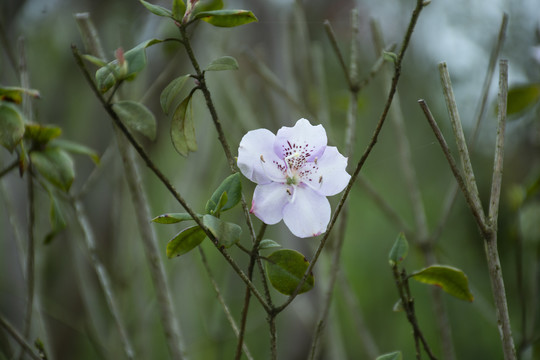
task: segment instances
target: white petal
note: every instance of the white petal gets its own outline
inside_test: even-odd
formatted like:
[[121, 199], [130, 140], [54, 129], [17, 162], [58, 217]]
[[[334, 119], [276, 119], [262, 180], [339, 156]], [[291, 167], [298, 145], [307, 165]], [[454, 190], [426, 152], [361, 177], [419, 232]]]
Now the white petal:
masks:
[[253, 197], [251, 212], [255, 214], [260, 220], [269, 225], [275, 224], [282, 220], [283, 216], [283, 210], [285, 205], [289, 203], [289, 199], [291, 195], [287, 192], [288, 187], [284, 184], [274, 183], [263, 185], [258, 185], [255, 189]]
[[330, 220], [331, 210], [330, 205], [326, 197], [319, 195], [308, 187], [304, 186], [297, 186], [295, 190], [295, 198], [293, 202], [286, 204], [283, 210], [283, 219], [286, 225], [295, 236], [303, 238], [316, 236], [325, 231]]
[[284, 161], [277, 157], [273, 150], [275, 135], [267, 129], [256, 129], [245, 134], [240, 143], [238, 151], [238, 166], [243, 175], [258, 184], [267, 184], [273, 181], [285, 179], [285, 175], [278, 168], [278, 164], [282, 164]]
[[305, 177], [304, 175], [301, 181], [321, 195], [326, 196], [330, 196], [335, 195], [343, 190], [348, 183], [351, 177], [346, 171], [347, 163], [347, 158], [340, 154], [336, 147], [331, 146], [327, 146], [323, 155], [317, 159], [317, 163], [307, 163], [305, 167], [303, 167], [310, 171], [305, 171]]
[[320, 157], [324, 150], [327, 144], [327, 138], [326, 133], [322, 125], [312, 126], [308, 120], [304, 119], [299, 119], [294, 127], [282, 127], [277, 133], [274, 145], [274, 151], [280, 158], [284, 158], [298, 152], [305, 156], [306, 161], [310, 161], [316, 157]]

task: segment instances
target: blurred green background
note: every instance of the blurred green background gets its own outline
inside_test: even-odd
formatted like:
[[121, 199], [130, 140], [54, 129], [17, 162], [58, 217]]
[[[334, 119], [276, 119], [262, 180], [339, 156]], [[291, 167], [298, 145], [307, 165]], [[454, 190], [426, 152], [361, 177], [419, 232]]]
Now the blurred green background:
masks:
[[[0, 4], [2, 48], [0, 59], [0, 85], [20, 85], [7, 54], [18, 58], [23, 43], [32, 88], [40, 90], [41, 99], [33, 102], [34, 121], [61, 126], [64, 138], [79, 142], [104, 155], [98, 170], [88, 158], [75, 156], [77, 176], [71, 192], [78, 192], [94, 171], [97, 175], [83, 200], [97, 241], [98, 254], [108, 270], [138, 359], [169, 359], [154, 292], [109, 119], [76, 66], [69, 45], [83, 46], [73, 15], [89, 11], [111, 61], [118, 46], [128, 50], [146, 39], [178, 36], [172, 21], [152, 15], [136, 0], [68, 0], [29, 1], [3, 0]], [[251, 9], [260, 21], [228, 30], [201, 23], [195, 26], [192, 39], [199, 62], [203, 65], [224, 54], [237, 58], [240, 70], [207, 74], [207, 79], [229, 142], [236, 156], [239, 140], [249, 130], [263, 127], [275, 132], [302, 117], [325, 126], [331, 143], [342, 150], [349, 97], [344, 75], [324, 31], [323, 20], [330, 20], [347, 63], [351, 38], [350, 10], [359, 9], [359, 77], [365, 78], [377, 58], [369, 24], [372, 18], [380, 23], [386, 44], [400, 43], [415, 2], [390, 0], [372, 1], [237, 1], [225, 2], [225, 8]], [[453, 143], [436, 64], [447, 61], [465, 131], [471, 133], [490, 54], [496, 40], [503, 12], [509, 13], [509, 26], [501, 57], [510, 60], [510, 85], [540, 83], [539, 1], [459, 1], [434, 1], [422, 12], [405, 60], [398, 95], [430, 232], [434, 232], [440, 219], [446, 194], [455, 180], [416, 101], [425, 98], [452, 148]], [[357, 326], [360, 315], [380, 354], [401, 349], [405, 359], [414, 359], [414, 341], [404, 314], [391, 310], [398, 297], [386, 256], [401, 228], [382, 210], [365, 186], [356, 185], [349, 199], [349, 220], [342, 256], [341, 280], [337, 285], [320, 359], [369, 359], [370, 353]], [[50, 228], [48, 196], [37, 189], [36, 300], [43, 318], [34, 320], [32, 336], [44, 339], [51, 359], [124, 359], [120, 340], [90, 262], [70, 205], [63, 204], [69, 225], [49, 246], [40, 242]], [[499, 246], [515, 340], [524, 359], [539, 359], [540, 313], [540, 198], [533, 186], [540, 176], [540, 127], [538, 104], [510, 118], [507, 127], [505, 166], [499, 224]], [[198, 151], [184, 158], [176, 153], [169, 139], [169, 120], [159, 107], [159, 92], [175, 77], [193, 71], [181, 46], [165, 44], [148, 48], [148, 67], [132, 82], [124, 84], [121, 93], [123, 99], [143, 100], [159, 120], [156, 142], [141, 140], [153, 159], [197, 212], [202, 211], [214, 188], [230, 173], [202, 95], [194, 95]], [[467, 274], [476, 301], [468, 303], [441, 294], [448, 312], [456, 359], [503, 359], [482, 242], [463, 196], [459, 195], [435, 248], [439, 262], [457, 267]], [[189, 359], [233, 359], [236, 341], [196, 251], [168, 261], [165, 256], [166, 243], [182, 226], [154, 225]], [[24, 255], [28, 213], [26, 183], [14, 171], [1, 179], [0, 232], [0, 314], [20, 330], [25, 311]], [[395, 127], [389, 119], [361, 175], [407, 224], [411, 245], [418, 241], [409, 191], [404, 180]], [[279, 359], [305, 359], [308, 354], [313, 332], [320, 313], [331, 259], [325, 253], [315, 270], [316, 287], [300, 297], [277, 319]], [[351, 172], [369, 140], [384, 105], [387, 84], [381, 70], [359, 95], [355, 151], [348, 161]], [[472, 159], [484, 206], [489, 196], [496, 124], [496, 74]], [[212, 271], [237, 322], [240, 316], [245, 286], [209, 242], [203, 243]], [[442, 354], [429, 287], [412, 283], [419, 323], [435, 353]], [[268, 328], [261, 307], [252, 301], [245, 340], [256, 360], [269, 358]], [[183, 211], [160, 182], [141, 164], [152, 215]], [[318, 243], [317, 239], [297, 239], [282, 223], [268, 228], [266, 236], [311, 258]], [[409, 272], [427, 265], [419, 248], [413, 245], [404, 265]], [[0, 331], [0, 359], [7, 359], [16, 347], [7, 334]], [[239, 207], [224, 217], [245, 227]], [[249, 259], [240, 250], [231, 249], [231, 255], [245, 268]], [[10, 153], [0, 150], [0, 169], [14, 160]], [[255, 185], [243, 178], [244, 193], [249, 202]], [[529, 196], [516, 208], [516, 198], [529, 188]], [[272, 292], [278, 305], [286, 297]], [[250, 245], [246, 235], [240, 242]]]

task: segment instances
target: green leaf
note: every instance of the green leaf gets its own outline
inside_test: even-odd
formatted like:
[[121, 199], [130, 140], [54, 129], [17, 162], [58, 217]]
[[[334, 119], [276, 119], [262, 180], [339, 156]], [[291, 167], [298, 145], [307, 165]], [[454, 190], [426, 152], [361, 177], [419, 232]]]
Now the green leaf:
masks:
[[216, 238], [221, 246], [228, 248], [230, 247], [239, 241], [242, 230], [240, 226], [236, 224], [232, 223], [226, 222], [214, 216], [208, 214], [203, 216], [203, 222], [204, 224]]
[[123, 123], [131, 130], [139, 132], [151, 140], [154, 140], [156, 136], [156, 119], [149, 109], [141, 103], [133, 101], [120, 101], [113, 104], [112, 107]]
[[389, 263], [392, 265], [396, 265], [402, 262], [406, 258], [408, 251], [409, 246], [404, 234], [400, 233], [397, 238], [389, 254]]
[[48, 148], [43, 151], [34, 151], [30, 153], [31, 162], [42, 176], [46, 179], [53, 185], [67, 192], [72, 184], [75, 175], [73, 162], [70, 156], [64, 151], [58, 148]]
[[50, 213], [50, 218], [51, 230], [45, 237], [43, 243], [46, 245], [52, 242], [55, 236], [61, 231], [66, 228], [67, 224], [60, 206], [57, 200], [53, 195], [52, 192], [49, 192], [50, 202], [51, 200]]
[[519, 113], [532, 106], [540, 101], [540, 84], [527, 84], [513, 87], [509, 89], [508, 93], [507, 104], [507, 115], [513, 115]]
[[204, 12], [209, 11], [218, 10], [222, 9], [224, 5], [222, 0], [202, 0], [198, 1], [194, 8], [193, 13], [195, 14], [199, 12]]
[[185, 3], [181, 0], [173, 0], [172, 7], [172, 15], [175, 20], [180, 21], [181, 21], [184, 15], [186, 8], [186, 7]]
[[153, 222], [161, 224], [171, 224], [180, 222], [184, 221], [193, 220], [193, 218], [187, 213], [167, 213], [158, 216], [152, 219]]
[[443, 290], [451, 295], [460, 299], [472, 302], [474, 298], [469, 289], [467, 277], [462, 270], [450, 266], [442, 265], [433, 265], [411, 274], [408, 276], [420, 282], [437, 286], [442, 288]]
[[117, 60], [110, 62], [105, 66], [97, 70], [95, 74], [97, 85], [101, 92], [104, 93], [114, 86], [117, 80], [133, 80], [139, 72], [143, 70], [147, 62], [146, 52], [145, 51], [147, 47], [162, 42], [162, 40], [156, 39], [151, 39], [143, 42], [128, 51], [124, 53], [124, 58], [127, 64], [127, 70], [123, 75]]
[[182, 255], [190, 251], [196, 247], [205, 239], [206, 235], [202, 229], [198, 226], [193, 226], [185, 229], [180, 232], [167, 244], [166, 253], [167, 257], [171, 258]]
[[170, 132], [173, 145], [177, 152], [183, 156], [187, 156], [189, 152], [193, 152], [197, 150], [196, 138], [191, 105], [191, 94], [183, 100], [177, 107], [171, 120], [171, 128]]
[[40, 98], [40, 94], [38, 90], [18, 87], [0, 87], [0, 101], [7, 101], [19, 104], [22, 102], [22, 95], [25, 94], [30, 96], [34, 98]]
[[58, 147], [69, 152], [82, 155], [88, 155], [95, 164], [99, 164], [100, 161], [99, 156], [94, 150], [86, 146], [72, 141], [60, 139], [56, 139], [50, 142], [50, 147]]
[[95, 65], [99, 67], [102, 67], [107, 65], [107, 62], [104, 60], [95, 56], [87, 54], [81, 56], [83, 57], [83, 58]]
[[388, 353], [380, 356], [375, 359], [377, 360], [402, 360], [402, 353], [399, 351], [395, 351], [397, 352]]
[[160, 96], [160, 103], [163, 110], [165, 114], [168, 114], [171, 105], [173, 101], [179, 93], [190, 76], [188, 73], [187, 75], [183, 75], [171, 81], [167, 86], [162, 92]]
[[[305, 257], [300, 253], [294, 250], [288, 249], [283, 249], [274, 252], [267, 258], [266, 269], [268, 277], [273, 287], [282, 294], [291, 295], [298, 285], [309, 265], [309, 263]], [[314, 284], [314, 277], [310, 273], [299, 292], [299, 293], [303, 293], [312, 289]]]
[[19, 143], [24, 136], [25, 126], [23, 116], [17, 107], [5, 102], [0, 102], [0, 144], [11, 152]]
[[281, 245], [274, 241], [270, 239], [265, 239], [260, 242], [259, 247], [258, 249], [261, 250], [273, 248], [283, 247]]
[[228, 200], [228, 196], [226, 191], [222, 193], [220, 198], [219, 199], [218, 203], [214, 209], [210, 211], [210, 214], [214, 216], [219, 218], [222, 209], [227, 202]]
[[241, 192], [242, 190], [240, 178], [240, 173], [236, 173], [227, 177], [219, 186], [214, 192], [211, 197], [208, 201], [205, 208], [205, 212], [208, 214], [212, 214], [216, 212], [221, 197], [224, 192], [228, 193], [227, 194], [227, 202], [221, 207], [220, 211], [225, 211], [230, 209], [237, 205], [241, 199], [242, 194]]
[[223, 56], [212, 61], [205, 70], [208, 71], [214, 71], [233, 70], [237, 70], [239, 67], [237, 60], [233, 57], [229, 56]]
[[151, 12], [156, 15], [164, 17], [173, 17], [173, 13], [169, 10], [161, 6], [152, 4], [143, 0], [139, 0], [143, 6], [144, 6]]
[[214, 10], [212, 11], [203, 11], [198, 13], [193, 17], [196, 19], [200, 19], [218, 27], [233, 27], [242, 25], [253, 22], [258, 20], [252, 12], [247, 10]]
[[43, 145], [58, 137], [62, 134], [61, 128], [54, 126], [43, 125], [37, 124], [25, 124], [25, 132], [24, 137], [38, 144]]
[[384, 60], [389, 62], [394, 63], [396, 62], [398, 58], [396, 54], [392, 52], [384, 51], [383, 52], [383, 58]]

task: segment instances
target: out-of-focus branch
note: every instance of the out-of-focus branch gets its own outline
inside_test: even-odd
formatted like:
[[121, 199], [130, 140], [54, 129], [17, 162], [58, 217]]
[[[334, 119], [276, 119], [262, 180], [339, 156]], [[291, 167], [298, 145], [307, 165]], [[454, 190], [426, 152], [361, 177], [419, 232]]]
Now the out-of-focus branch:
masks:
[[388, 96], [382, 112], [376, 127], [372, 135], [371, 139], [364, 152], [357, 164], [356, 168], [346, 188], [332, 217], [325, 233], [314, 255], [311, 260], [307, 270], [295, 290], [282, 305], [274, 309], [274, 312], [281, 312], [288, 306], [297, 295], [317, 261], [323, 249], [353, 186], [359, 174], [377, 141], [388, 114], [391, 105], [395, 94], [401, 73], [401, 67], [404, 56], [407, 49], [422, 8], [428, 4], [421, 0], [418, 0], [411, 16], [409, 25], [406, 32], [395, 64], [394, 75]]

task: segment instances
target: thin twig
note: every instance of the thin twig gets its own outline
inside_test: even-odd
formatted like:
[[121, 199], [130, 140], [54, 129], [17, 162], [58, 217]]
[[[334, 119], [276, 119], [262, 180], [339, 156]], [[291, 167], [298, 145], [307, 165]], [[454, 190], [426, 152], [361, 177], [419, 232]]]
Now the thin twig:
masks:
[[42, 360], [42, 358], [36, 354], [34, 352], [32, 347], [18, 331], [6, 320], [0, 315], [0, 324], [13, 338], [15, 340], [20, 344], [22, 349], [33, 359], [38, 360]]
[[485, 223], [484, 215], [474, 174], [466, 141], [461, 123], [456, 101], [454, 96], [450, 77], [446, 63], [443, 62], [439, 64], [439, 71], [445, 99], [455, 138], [462, 167], [466, 188], [471, 197], [472, 204], [475, 208], [476, 213], [482, 223]]
[[413, 329], [414, 340], [415, 339], [417, 359], [421, 359], [419, 344], [420, 342], [431, 360], [436, 360], [436, 358], [433, 354], [418, 324], [415, 311], [414, 302], [410, 292], [407, 275], [404, 269], [400, 273], [396, 264], [395, 263], [392, 267], [394, 278], [403, 307], [407, 318]]
[[[241, 356], [241, 351], [244, 339], [245, 329], [246, 327], [250, 301], [251, 297], [251, 292], [249, 288], [250, 287], [246, 287], [243, 306], [242, 311], [240, 327], [240, 331], [238, 337], [235, 359], [239, 360]], [[263, 223], [260, 229], [250, 255], [250, 262], [248, 266], [248, 277], [251, 281], [253, 278], [253, 273], [256, 262], [256, 260], [259, 256], [259, 245], [263, 237], [266, 230], [267, 225]]]
[[23, 331], [24, 337], [28, 339], [30, 335], [32, 319], [35, 287], [35, 241], [34, 236], [35, 214], [35, 197], [32, 170], [30, 165], [27, 171], [28, 208], [29, 213], [28, 222], [28, 244], [27, 249], [26, 272], [27, 293], [26, 306], [26, 312]]
[[90, 86], [92, 90], [114, 123], [121, 131], [137, 152], [144, 162], [163, 184], [167, 189], [193, 219], [197, 224], [205, 233], [243, 281], [248, 285], [265, 310], [271, 310], [265, 300], [245, 274], [231, 257], [225, 249], [221, 247], [216, 238], [202, 222], [202, 221], [188, 204], [186, 200], [180, 195], [169, 180], [153, 162], [145, 151], [121, 121], [110, 105], [106, 103], [89, 74], [83, 62], [80, 54], [74, 45], [72, 48], [76, 62]]
[[478, 209], [475, 204], [472, 196], [469, 192], [464, 180], [454, 159], [451, 154], [449, 147], [440, 129], [434, 119], [425, 100], [421, 99], [418, 102], [424, 113], [437, 139], [450, 166], [452, 172], [460, 188], [461, 189], [470, 208], [482, 233], [487, 233], [488, 229], [484, 223], [484, 215], [482, 209]]
[[[407, 133], [403, 114], [400, 103], [399, 94], [397, 94], [392, 111], [390, 113], [390, 117], [396, 129], [397, 145], [401, 168], [410, 199], [413, 215], [415, 222], [415, 235], [411, 238], [415, 239], [415, 243], [422, 252], [426, 265], [430, 265], [437, 262], [437, 258], [434, 250], [434, 241], [429, 235], [426, 213], [421, 191], [411, 154], [411, 146]], [[452, 338], [451, 329], [448, 318], [448, 313], [441, 297], [441, 290], [436, 287], [431, 287], [431, 294], [437, 326], [442, 345], [445, 360], [451, 360], [455, 359], [455, 355]], [[383, 50], [384, 42], [382, 32], [375, 20], [371, 20], [371, 26], [375, 48], [377, 53], [381, 53]], [[388, 78], [389, 76], [388, 71], [383, 71], [383, 75]]]
[[403, 41], [395, 66], [394, 76], [392, 80], [392, 85], [382, 112], [377, 125], [374, 131], [370, 141], [361, 157], [351, 178], [328, 225], [327, 229], [307, 269], [294, 292], [289, 297], [282, 305], [273, 310], [278, 313], [284, 310], [292, 301], [295, 298], [311, 272], [319, 257], [334, 226], [348, 196], [364, 164], [371, 152], [377, 141], [388, 114], [399, 80], [401, 73], [401, 66], [404, 56], [409, 44], [414, 29], [419, 16], [425, 4], [422, 0], [417, 0], [416, 6], [412, 13], [410, 22]]
[[[497, 39], [491, 53], [481, 94], [477, 108], [475, 119], [474, 128], [468, 139], [468, 146], [470, 153], [474, 149], [481, 122], [484, 119], [487, 107], [487, 101], [492, 80], [498, 57], [505, 40], [508, 22], [508, 13], [503, 13], [498, 35]], [[454, 204], [457, 197], [458, 189], [457, 183], [452, 183], [452, 185], [448, 191], [443, 204], [443, 209], [437, 225], [430, 237], [433, 242], [437, 241], [440, 237], [443, 229], [447, 222]]]
[[[357, 45], [359, 29], [358, 13], [356, 9], [351, 11], [351, 31], [350, 64], [349, 71], [344, 74], [349, 77], [349, 105], [347, 115], [347, 124], [345, 132], [345, 157], [349, 158], [353, 155], [354, 149], [356, 123], [358, 103], [358, 88], [356, 85], [358, 81], [358, 72], [357, 68], [358, 56], [358, 45]], [[337, 242], [333, 248], [329, 281], [324, 297], [322, 311], [316, 326], [311, 346], [310, 359], [316, 359], [319, 349], [319, 342], [327, 322], [334, 293], [334, 289], [340, 267], [340, 258], [345, 236], [345, 231], [347, 226], [348, 214], [348, 205], [343, 208], [337, 233], [335, 240]], [[336, 42], [334, 49], [339, 57], [342, 61], [342, 57]], [[329, 36], [333, 36], [333, 32], [329, 35], [328, 28], [331, 30], [329, 23], [324, 22]], [[335, 37], [330, 40], [335, 42]]]
[[488, 216], [488, 221], [493, 228], [497, 228], [497, 224], [503, 169], [504, 140], [507, 106], [508, 84], [508, 64], [507, 60], [500, 60], [499, 66], [500, 66], [499, 90], [498, 101], [498, 123], [496, 143], [492, 183]]
[[[214, 104], [209, 90], [206, 83], [204, 70], [202, 71], [194, 54], [189, 37], [188, 37], [185, 26], [180, 26], [181, 41], [185, 48], [191, 63], [195, 70], [197, 75], [197, 79], [199, 83], [198, 87], [203, 93], [207, 107], [211, 115], [212, 120], [218, 134], [218, 138], [226, 156], [231, 172], [234, 173], [239, 171], [235, 159], [232, 154]], [[255, 242], [256, 236], [253, 224], [251, 220], [249, 209], [246, 203], [244, 196], [242, 192], [241, 199], [241, 204], [252, 241]]]
[[[242, 335], [232, 315], [230, 310], [225, 301], [222, 295], [218, 285], [213, 275], [207, 260], [204, 250], [199, 246], [198, 248], [200, 253], [202, 262], [214, 289], [216, 293], [218, 300], [222, 306], [226, 316], [235, 334], [239, 340], [239, 344]], [[253, 356], [251, 354], [247, 345], [242, 341], [240, 347], [248, 359], [253, 360]], [[248, 289], [248, 293], [252, 294], [251, 293]]]
[[329, 20], [324, 20], [324, 28], [336, 55], [337, 55], [341, 68], [344, 73], [347, 84], [349, 89], [352, 89], [354, 86], [350, 75], [349, 74], [349, 69], [346, 64], [342, 53], [339, 48], [337, 40], [333, 29]]
[[120, 336], [121, 341], [123, 345], [124, 351], [128, 359], [135, 359], [135, 353], [128, 336], [127, 331], [120, 313], [117, 300], [112, 288], [109, 274], [98, 255], [95, 239], [87, 214], [81, 201], [71, 198], [71, 203], [74, 209], [77, 221], [82, 230], [88, 257], [89, 257], [105, 296], [108, 308], [113, 318]]
[[497, 247], [497, 223], [502, 177], [504, 146], [504, 139], [506, 116], [508, 85], [508, 64], [507, 60], [500, 60], [499, 65], [500, 70], [499, 77], [498, 116], [498, 125], [493, 174], [492, 186], [490, 198], [488, 217], [488, 225], [491, 231], [484, 236], [488, 266], [494, 299], [495, 301], [498, 327], [503, 347], [504, 355], [506, 360], [512, 360], [516, 359], [516, 353], [512, 335], [504, 282]]
[[[157, 298], [159, 311], [164, 328], [165, 335], [169, 352], [174, 359], [181, 359], [186, 357], [182, 338], [178, 322], [172, 302], [172, 297], [159, 251], [156, 238], [148, 219], [151, 218], [148, 204], [142, 184], [142, 180], [137, 163], [134, 161], [132, 151], [121, 135], [120, 131], [115, 127], [116, 136], [120, 153], [124, 164], [125, 176], [132, 199], [139, 229]], [[93, 51], [92, 55], [102, 58], [105, 57], [97, 32], [88, 13], [75, 15], [80, 28], [80, 30], [88, 43], [88, 50]], [[78, 52], [76, 58], [79, 66], [83, 65], [87, 79], [89, 75]], [[103, 96], [99, 98], [104, 102]], [[96, 87], [95, 92], [99, 93]], [[111, 105], [106, 103], [112, 109]]]

